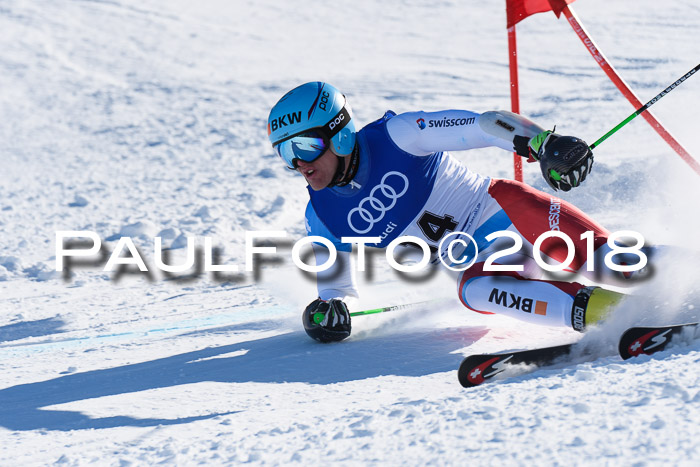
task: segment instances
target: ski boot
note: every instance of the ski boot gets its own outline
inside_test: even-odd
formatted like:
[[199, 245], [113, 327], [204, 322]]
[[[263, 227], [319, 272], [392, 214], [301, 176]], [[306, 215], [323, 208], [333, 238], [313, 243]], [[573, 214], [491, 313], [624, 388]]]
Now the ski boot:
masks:
[[598, 287], [583, 287], [575, 296], [572, 308], [571, 320], [573, 329], [577, 331], [583, 332], [587, 326], [594, 324], [604, 319], [624, 297], [624, 294], [611, 291]]

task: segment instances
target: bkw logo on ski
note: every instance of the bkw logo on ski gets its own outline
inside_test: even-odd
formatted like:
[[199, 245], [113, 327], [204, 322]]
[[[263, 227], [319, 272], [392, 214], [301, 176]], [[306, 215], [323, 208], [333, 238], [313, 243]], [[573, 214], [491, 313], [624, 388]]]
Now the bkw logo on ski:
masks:
[[362, 199], [356, 208], [352, 209], [348, 214], [347, 218], [348, 226], [355, 232], [361, 235], [370, 232], [374, 225], [383, 219], [386, 213], [394, 207], [398, 199], [405, 195], [409, 186], [408, 178], [402, 173], [395, 171], [390, 171], [385, 174], [380, 183], [373, 188], [368, 196]]

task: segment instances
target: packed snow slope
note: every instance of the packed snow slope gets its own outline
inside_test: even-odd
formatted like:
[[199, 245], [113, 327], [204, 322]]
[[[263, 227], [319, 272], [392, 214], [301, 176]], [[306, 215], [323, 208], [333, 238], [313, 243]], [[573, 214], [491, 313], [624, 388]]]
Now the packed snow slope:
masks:
[[[358, 309], [435, 299], [442, 301], [401, 312], [355, 318], [352, 338], [337, 345], [319, 345], [305, 336], [298, 317], [315, 295], [314, 282], [297, 271], [284, 244], [256, 273], [167, 275], [155, 270], [153, 237], [161, 236], [174, 264], [184, 259], [186, 237], [210, 237], [221, 250], [219, 263], [244, 266], [245, 231], [285, 230], [290, 241], [303, 237], [304, 179], [284, 168], [267, 143], [265, 126], [269, 108], [291, 87], [310, 80], [328, 80], [346, 93], [361, 126], [385, 112], [455, 108], [483, 111], [510, 108], [504, 2], [395, 0], [338, 2], [118, 0], [0, 2], [0, 437], [2, 465], [108, 465], [282, 463], [540, 465], [697, 465], [700, 459], [700, 341], [690, 334], [663, 353], [622, 362], [615, 352], [616, 336], [630, 324], [698, 320], [698, 268], [691, 255], [657, 267], [644, 299], [629, 299], [609, 322], [583, 336], [596, 350], [594, 355], [546, 368], [525, 368], [512, 377], [465, 391], [457, 382], [456, 369], [465, 354], [573, 342], [581, 337], [571, 331], [537, 328], [498, 317], [475, 316], [456, 303], [454, 283], [443, 274], [406, 282], [384, 266], [381, 255], [365, 277]], [[640, 117], [598, 147], [593, 173], [581, 188], [563, 195], [612, 230], [633, 229], [649, 241], [698, 249], [700, 179]], [[602, 72], [566, 22], [546, 12], [518, 24], [522, 113], [543, 125], [593, 142], [634, 110]], [[700, 8], [695, 0], [581, 0], [573, 5], [592, 37], [644, 102], [698, 64]], [[103, 263], [76, 267], [68, 277], [56, 272], [55, 235], [59, 230], [95, 231], [108, 255], [123, 235], [132, 238], [151, 270], [150, 274], [103, 272]], [[654, 115], [699, 159], [700, 78], [693, 77], [653, 106]], [[455, 154], [474, 170], [496, 177], [512, 177], [511, 155], [495, 148]], [[526, 182], [548, 192], [536, 166], [525, 167]]]

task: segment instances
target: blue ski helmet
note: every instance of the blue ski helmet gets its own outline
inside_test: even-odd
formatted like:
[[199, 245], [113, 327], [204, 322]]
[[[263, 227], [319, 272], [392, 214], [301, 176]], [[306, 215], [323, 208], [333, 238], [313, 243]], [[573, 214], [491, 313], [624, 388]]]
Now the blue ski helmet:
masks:
[[345, 157], [351, 154], [355, 146], [356, 132], [351, 110], [344, 95], [333, 86], [322, 82], [309, 82], [290, 91], [278, 101], [272, 109], [268, 118], [268, 135], [274, 149], [290, 168], [295, 168], [297, 158], [309, 163], [318, 158], [329, 148], [338, 156]]

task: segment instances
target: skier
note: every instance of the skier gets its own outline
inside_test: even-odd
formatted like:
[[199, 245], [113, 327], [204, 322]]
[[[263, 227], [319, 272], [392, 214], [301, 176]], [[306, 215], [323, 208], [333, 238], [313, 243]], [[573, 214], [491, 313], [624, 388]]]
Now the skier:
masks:
[[[437, 259], [448, 259], [453, 268], [472, 260], [474, 264], [457, 276], [460, 301], [469, 309], [486, 314], [498, 313], [537, 324], [570, 327], [580, 331], [601, 319], [623, 295], [594, 285], [548, 277], [533, 259], [533, 245], [541, 234], [553, 230], [567, 234], [574, 246], [573, 261], [562, 238], [549, 238], [540, 248], [551, 263], [570, 261], [569, 269], [601, 284], [623, 284], [630, 276], [604, 267], [599, 260], [589, 272], [587, 254], [594, 248], [596, 258], [610, 250], [607, 240], [610, 233], [569, 203], [516, 181], [490, 178], [470, 171], [447, 152], [495, 146], [538, 162], [546, 182], [555, 190], [567, 191], [580, 185], [591, 171], [593, 155], [585, 141], [546, 130], [522, 116], [506, 111], [489, 111], [481, 114], [465, 110], [421, 111], [396, 114], [390, 111], [357, 132], [350, 106], [339, 89], [322, 82], [309, 82], [290, 91], [272, 108], [268, 120], [268, 136], [275, 151], [291, 169], [300, 173], [307, 180], [310, 198], [305, 215], [308, 235], [324, 237], [334, 244], [339, 256], [334, 268], [318, 275], [318, 296], [303, 312], [303, 325], [309, 336], [322, 342], [340, 341], [350, 336], [351, 324], [346, 301], [358, 294], [350, 258], [352, 245], [341, 241], [342, 237], [380, 237], [380, 242], [372, 246], [383, 248], [400, 236], [415, 236], [427, 242]], [[495, 231], [509, 231], [523, 241], [520, 250], [497, 259], [489, 268], [489, 257], [505, 247], [488, 236]], [[462, 231], [475, 239], [455, 257], [442, 238]], [[326, 248], [313, 243], [317, 264], [324, 264], [330, 255]]]

